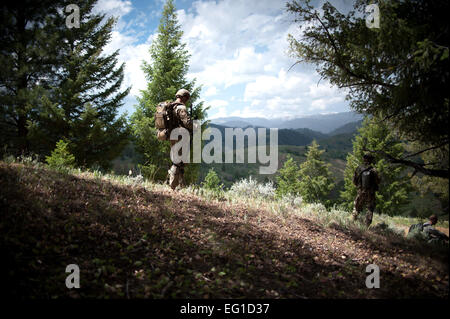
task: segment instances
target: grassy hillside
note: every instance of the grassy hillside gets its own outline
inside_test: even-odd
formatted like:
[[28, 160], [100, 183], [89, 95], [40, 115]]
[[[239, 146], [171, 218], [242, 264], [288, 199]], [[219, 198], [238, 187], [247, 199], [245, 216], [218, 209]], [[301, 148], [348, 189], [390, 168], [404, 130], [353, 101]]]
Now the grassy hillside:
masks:
[[[349, 222], [349, 213], [336, 210], [326, 211], [323, 206], [306, 204], [288, 199], [275, 200], [267, 196], [250, 198], [229, 191], [216, 198], [203, 189], [191, 188], [173, 192], [166, 185], [153, 184], [134, 178], [73, 170], [68, 173], [50, 170], [41, 164], [29, 165], [0, 162], [0, 222], [2, 261], [7, 270], [3, 288], [11, 297], [24, 298], [242, 298], [386, 298], [428, 297], [448, 298], [448, 247], [432, 248], [402, 236], [402, 227], [417, 220], [375, 215], [375, 224], [384, 221], [389, 228], [375, 226], [368, 231], [358, 223]], [[81, 288], [69, 290], [64, 286], [67, 264], [78, 264], [81, 271]], [[365, 266], [375, 262], [381, 269], [381, 289], [367, 289]]]
[[[262, 182], [270, 180], [274, 181], [277, 174], [261, 175], [259, 173], [259, 163], [238, 163], [228, 164], [224, 163], [220, 164], [208, 164], [202, 163], [199, 176], [199, 181], [203, 181], [209, 170], [212, 168], [216, 171], [225, 187], [229, 187], [235, 182], [243, 178], [247, 178], [251, 176]], [[343, 182], [343, 176], [346, 164], [345, 160], [347, 147], [340, 148], [342, 146], [338, 143], [335, 148], [332, 143], [328, 144], [324, 143], [327, 146], [319, 148], [326, 150], [323, 156], [324, 161], [330, 164], [330, 169], [337, 183]], [[278, 150], [278, 168], [281, 168], [289, 155], [299, 164], [306, 160], [306, 146], [286, 145], [279, 145]], [[351, 137], [349, 137], [350, 143], [351, 148]], [[246, 150], [244, 154], [248, 154]], [[330, 138], [335, 140], [335, 137]]]

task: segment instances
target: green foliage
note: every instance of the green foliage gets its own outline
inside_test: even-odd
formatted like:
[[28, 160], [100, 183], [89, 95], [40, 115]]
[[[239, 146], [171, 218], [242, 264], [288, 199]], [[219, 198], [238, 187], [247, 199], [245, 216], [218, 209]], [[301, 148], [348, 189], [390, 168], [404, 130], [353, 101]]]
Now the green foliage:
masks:
[[[363, 164], [363, 156], [367, 149], [376, 151], [381, 150], [395, 157], [402, 157], [405, 151], [404, 146], [395, 136], [392, 129], [382, 122], [375, 118], [371, 118], [367, 117], [364, 121], [353, 143], [353, 152], [347, 155], [347, 163], [344, 175], [345, 189], [341, 193], [341, 197], [347, 209], [352, 210], [357, 191], [356, 187], [352, 181], [355, 170], [358, 166]], [[391, 216], [402, 214], [402, 210], [408, 199], [408, 194], [411, 190], [411, 186], [404, 166], [389, 164], [386, 160], [375, 154], [374, 166], [378, 173], [381, 179], [378, 192], [376, 194], [376, 210], [380, 213], [386, 214]]]
[[123, 104], [123, 99], [129, 94], [129, 88], [121, 90], [124, 74], [124, 65], [117, 66], [118, 51], [106, 55], [104, 49], [110, 40], [115, 22], [115, 18], [105, 18], [105, 14], [96, 14], [92, 10], [98, 0], [75, 0], [70, 2], [79, 6], [81, 14], [80, 28], [67, 28], [65, 23], [66, 15], [64, 11], [67, 1], [54, 0], [36, 4], [32, 1], [18, 1], [15, 5], [1, 11], [7, 19], [2, 19], [1, 38], [8, 41], [2, 43], [3, 53], [0, 60], [4, 68], [0, 78], [0, 85], [9, 88], [0, 92], [0, 104], [7, 106], [1, 108], [0, 128], [9, 143], [0, 142], [21, 153], [33, 152], [43, 155], [48, 155], [58, 140], [63, 137], [71, 142], [71, 149], [79, 166], [109, 168], [111, 160], [118, 156], [126, 144], [130, 132], [127, 124], [126, 115], [118, 116], [118, 110]]
[[0, 57], [0, 64], [2, 68], [0, 75], [0, 125], [0, 145], [8, 145], [9, 151], [16, 156], [30, 151], [31, 144], [28, 135], [28, 124], [35, 120], [40, 106], [42, 96], [46, 94], [46, 89], [55, 79], [55, 73], [53, 69], [58, 52], [59, 35], [55, 26], [55, 22], [61, 2], [53, 0], [44, 0], [40, 2], [29, 0], [2, 2], [0, 6], [0, 38], [2, 50]]
[[[287, 5], [289, 11], [297, 16], [295, 21], [303, 23], [304, 27], [301, 37], [297, 39], [290, 35], [289, 40], [292, 55], [302, 62], [315, 64], [321, 76], [337, 86], [349, 88], [348, 98], [354, 110], [384, 118], [409, 141], [416, 141], [442, 149], [448, 144], [449, 108], [448, 84], [450, 75], [448, 50], [450, 45], [450, 29], [446, 28], [448, 17], [444, 12], [448, 12], [450, 8], [449, 1], [418, 1], [414, 0], [396, 1], [377, 1], [380, 11], [380, 28], [367, 28], [365, 21], [366, 16], [365, 9], [373, 0], [359, 0], [354, 2], [354, 9], [344, 14], [340, 12], [328, 1], [324, 3], [320, 12], [308, 1], [294, 1]], [[433, 172], [448, 179], [448, 161], [443, 172]]]
[[[189, 82], [186, 78], [189, 66], [189, 54], [181, 40], [183, 32], [178, 24], [175, 8], [172, 0], [168, 0], [164, 7], [158, 30], [158, 35], [151, 46], [149, 53], [152, 63], [144, 62], [142, 68], [148, 81], [147, 88], [141, 92], [135, 112], [132, 116], [132, 129], [138, 151], [144, 156], [145, 166], [152, 167], [153, 172], [152, 179], [161, 181], [166, 178], [167, 170], [170, 165], [170, 143], [157, 141], [154, 125], [154, 114], [158, 103], [162, 101], [173, 100], [178, 89], [185, 88], [191, 93], [191, 97], [187, 104], [191, 118], [201, 120], [205, 118], [207, 108], [203, 108], [203, 102], [196, 103], [200, 95], [200, 87], [195, 87], [195, 80]], [[191, 163], [185, 168], [185, 182], [188, 184], [196, 181], [198, 173], [199, 165]]]
[[306, 161], [300, 164], [299, 177], [300, 178], [299, 187], [300, 194], [305, 202], [310, 203], [320, 202], [327, 206], [330, 204], [328, 197], [331, 191], [334, 187], [333, 179], [329, 169], [330, 165], [325, 163], [321, 158], [321, 156], [324, 151], [319, 149], [319, 144], [314, 140], [308, 148], [306, 155]]
[[[236, 202], [211, 203], [210, 192], [205, 191], [202, 196], [192, 196], [197, 188], [185, 189], [168, 197], [168, 187], [138, 180], [134, 178], [75, 170], [69, 175], [28, 165], [8, 165], [0, 161], [0, 200], [9, 204], [0, 216], [2, 231], [0, 242], [5, 251], [2, 261], [6, 266], [5, 277], [9, 295], [15, 298], [37, 298], [46, 294], [53, 298], [206, 298], [239, 298], [246, 295], [255, 298], [295, 298], [302, 295], [311, 298], [331, 298], [337, 295], [347, 298], [374, 298], [373, 290], [360, 288], [360, 281], [346, 280], [361, 271], [348, 260], [355, 253], [354, 235], [358, 240], [362, 263], [370, 264], [381, 249], [384, 258], [378, 258], [376, 263], [385, 268], [392, 267], [392, 275], [384, 280], [385, 293], [374, 297], [422, 297], [424, 290], [429, 297], [445, 298], [448, 294], [446, 275], [448, 268], [448, 246], [436, 251], [431, 245], [419, 246], [413, 241], [401, 238], [384, 226], [383, 232], [361, 229], [349, 221], [347, 212], [334, 209], [328, 210], [321, 204], [292, 205], [284, 200], [265, 201], [235, 196]], [[67, 275], [60, 269], [72, 261], [85, 266], [84, 275], [93, 280], [86, 280], [82, 289], [61, 289], [61, 284]], [[298, 242], [298, 235], [308, 239], [308, 249], [292, 249], [292, 245], [272, 244], [276, 236]], [[407, 225], [416, 222], [405, 218], [376, 215], [374, 221], [385, 221], [391, 228], [400, 218]], [[298, 263], [313, 258], [317, 260], [327, 260], [336, 265], [331, 273], [329, 266], [321, 263]], [[399, 285], [399, 278], [417, 276], [413, 285]], [[309, 276], [314, 281], [305, 285], [296, 285]], [[336, 236], [324, 236], [330, 231], [318, 232], [328, 226]], [[339, 254], [330, 254], [328, 248], [339, 247]], [[177, 285], [170, 286], [175, 277], [182, 278]], [[128, 287], [126, 283], [131, 277], [134, 285]], [[151, 189], [151, 196], [141, 189]], [[186, 198], [195, 199], [186, 204]]]
[[58, 169], [75, 168], [75, 156], [70, 153], [69, 148], [69, 143], [63, 140], [59, 140], [56, 145], [55, 149], [52, 151], [51, 156], [46, 156], [46, 161], [50, 167]]
[[[123, 104], [123, 99], [128, 95], [130, 88], [121, 89], [124, 76], [124, 64], [118, 65], [118, 51], [106, 55], [103, 51], [104, 47], [109, 43], [115, 23], [115, 18], [105, 18], [105, 14], [95, 14], [92, 10], [97, 0], [81, 0], [73, 2], [80, 7], [81, 15], [80, 28], [69, 29], [64, 27], [62, 31], [63, 44], [60, 49], [64, 54], [60, 60], [62, 71], [52, 95], [64, 115], [64, 126], [54, 132], [54, 136], [67, 136], [72, 143], [72, 148], [78, 164], [88, 167], [97, 166], [104, 168], [110, 168], [110, 161], [120, 155], [128, 140], [130, 132], [125, 115], [118, 117], [118, 110]], [[40, 122], [46, 123], [50, 120], [46, 118]]]
[[[417, 196], [425, 200], [432, 194], [436, 196], [439, 199], [441, 208], [440, 211], [444, 211], [444, 213], [448, 214], [449, 200], [449, 180], [444, 178], [423, 175], [421, 174], [417, 174], [411, 178], [411, 182], [417, 193]], [[420, 154], [420, 159], [425, 163], [432, 163], [430, 166], [435, 169], [445, 169], [445, 168], [449, 161], [449, 144], [441, 148], [429, 150]], [[427, 146], [420, 143], [413, 143], [406, 145], [407, 149], [412, 152], [416, 152], [425, 148]], [[423, 216], [425, 217], [431, 214], [433, 212], [428, 212]], [[428, 199], [426, 203], [430, 203]], [[433, 213], [437, 213], [435, 210]]]
[[159, 169], [156, 165], [152, 164], [145, 165], [139, 164], [138, 165], [139, 169], [140, 169], [142, 174], [146, 180], [154, 181], [155, 179], [156, 174], [157, 174]]
[[220, 179], [215, 171], [211, 168], [208, 173], [205, 179], [202, 183], [203, 188], [214, 191], [218, 192], [222, 190], [223, 186], [224, 185], [220, 183]]
[[300, 190], [299, 187], [299, 169], [293, 158], [289, 155], [287, 155], [287, 159], [282, 167], [279, 171], [279, 175], [276, 177], [277, 183], [276, 193], [277, 197], [282, 197], [288, 195], [299, 195]]

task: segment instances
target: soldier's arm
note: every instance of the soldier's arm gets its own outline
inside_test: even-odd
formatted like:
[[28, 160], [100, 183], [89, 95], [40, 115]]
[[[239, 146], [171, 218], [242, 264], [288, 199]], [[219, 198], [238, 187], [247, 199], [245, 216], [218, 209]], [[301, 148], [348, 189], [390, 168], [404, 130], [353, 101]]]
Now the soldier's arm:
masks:
[[430, 234], [434, 236], [439, 238], [448, 239], [448, 236], [445, 234], [441, 232], [440, 231], [430, 227], [430, 229], [428, 230]]
[[192, 130], [193, 126], [193, 123], [188, 114], [185, 106], [181, 107], [177, 110], [177, 115], [181, 122], [183, 126], [184, 127], [189, 130]]
[[359, 170], [358, 168], [356, 169], [355, 170], [353, 177], [353, 183], [356, 187], [358, 183], [357, 178], [358, 180]]

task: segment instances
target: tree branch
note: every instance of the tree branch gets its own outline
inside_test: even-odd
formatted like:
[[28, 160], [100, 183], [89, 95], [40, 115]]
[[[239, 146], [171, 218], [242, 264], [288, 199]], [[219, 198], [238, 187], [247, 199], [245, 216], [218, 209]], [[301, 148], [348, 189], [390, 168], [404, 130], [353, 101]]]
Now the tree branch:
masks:
[[357, 74], [343, 63], [341, 59], [342, 57], [341, 53], [340, 53], [334, 40], [328, 29], [320, 18], [316, 11], [313, 15], [317, 20], [320, 24], [324, 30], [336, 55], [336, 65], [341, 68], [345, 71], [351, 76], [356, 77], [354, 78], [365, 80], [366, 82], [370, 82], [373, 85], [378, 85], [387, 87], [392, 88], [396, 87], [395, 85], [376, 80], [367, 76], [363, 75], [359, 75]]
[[[449, 141], [447, 139], [446, 141], [438, 145], [425, 149], [409, 155], [404, 157], [403, 159], [404, 159], [418, 155], [427, 151], [439, 148], [448, 144], [449, 144]], [[428, 164], [426, 165], [430, 165], [432, 164]]]
[[364, 150], [366, 151], [380, 155], [386, 159], [390, 162], [395, 164], [399, 164], [411, 167], [415, 169], [417, 171], [429, 176], [438, 177], [449, 179], [449, 170], [439, 169], [432, 169], [424, 168], [425, 164], [421, 164], [414, 162], [408, 160], [395, 158], [392, 156], [382, 151]]

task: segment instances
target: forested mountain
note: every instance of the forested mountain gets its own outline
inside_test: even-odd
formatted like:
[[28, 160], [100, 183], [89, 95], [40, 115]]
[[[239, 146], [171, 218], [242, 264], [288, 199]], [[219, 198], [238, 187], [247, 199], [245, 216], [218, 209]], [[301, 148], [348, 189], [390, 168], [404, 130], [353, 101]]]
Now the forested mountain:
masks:
[[361, 114], [353, 112], [340, 112], [342, 113], [320, 114], [290, 119], [283, 119], [247, 118], [235, 117], [219, 118], [211, 120], [211, 124], [215, 124], [230, 127], [242, 127], [252, 126], [285, 129], [292, 129], [305, 128], [324, 133], [329, 133], [338, 128], [346, 124], [362, 120], [363, 116]]
[[345, 134], [349, 133], [353, 134], [362, 124], [362, 120], [359, 121], [351, 122], [344, 125], [334, 130], [328, 134], [328, 135], [332, 136], [341, 134]]

